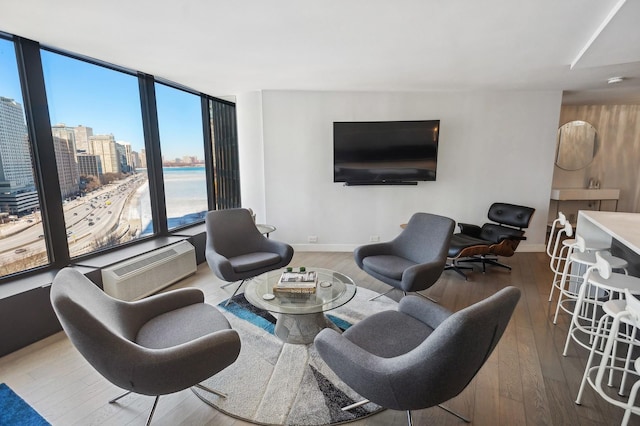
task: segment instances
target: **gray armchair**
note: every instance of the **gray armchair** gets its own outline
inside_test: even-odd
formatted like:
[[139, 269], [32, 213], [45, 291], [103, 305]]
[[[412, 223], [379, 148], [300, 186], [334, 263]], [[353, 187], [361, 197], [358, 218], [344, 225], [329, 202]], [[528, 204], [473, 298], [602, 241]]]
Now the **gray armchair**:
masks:
[[160, 395], [174, 393], [194, 386], [224, 397], [221, 393], [198, 384], [230, 365], [238, 358], [241, 345], [238, 333], [230, 328], [228, 321], [215, 307], [205, 303], [202, 291], [192, 288], [181, 289], [159, 294], [134, 302], [121, 301], [106, 294], [81, 273], [71, 268], [65, 268], [55, 276], [51, 289], [51, 301], [55, 312], [70, 340], [92, 367], [113, 384], [128, 391], [109, 402], [114, 402], [132, 392], [140, 394], [156, 396], [147, 424], [151, 421]]
[[363, 270], [375, 278], [389, 285], [394, 289], [399, 289], [405, 293], [425, 290], [432, 286], [440, 277], [446, 264], [448, 250], [455, 223], [452, 219], [445, 217], [427, 213], [415, 213], [401, 233], [392, 241], [361, 246], [354, 251], [355, 262]]
[[[453, 314], [439, 305], [415, 296], [406, 296], [400, 302], [397, 311], [385, 311], [377, 313], [352, 326], [342, 334], [330, 329], [324, 329], [316, 337], [314, 342], [321, 357], [334, 372], [349, 386], [367, 400], [389, 409], [406, 410], [411, 425], [411, 410], [423, 409], [442, 404], [462, 392], [481, 368], [499, 341], [508, 323], [520, 296], [520, 290], [514, 287], [507, 287], [490, 297]], [[463, 419], [459, 414], [452, 413]]]
[[[237, 209], [216, 210], [208, 212], [205, 218], [207, 239], [205, 255], [210, 268], [218, 278], [228, 282], [223, 288], [237, 281], [241, 281], [231, 297], [238, 292], [244, 281], [266, 272], [285, 267], [291, 261], [294, 251], [290, 245], [267, 238], [259, 232], [248, 209]], [[227, 302], [231, 301], [230, 297]]]

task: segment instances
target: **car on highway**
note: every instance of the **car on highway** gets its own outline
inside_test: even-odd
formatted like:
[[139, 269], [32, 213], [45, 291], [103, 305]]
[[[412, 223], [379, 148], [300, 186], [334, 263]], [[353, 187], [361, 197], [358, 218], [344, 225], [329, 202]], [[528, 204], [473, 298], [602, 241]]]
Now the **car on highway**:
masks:
[[19, 248], [15, 250], [15, 253], [18, 254], [26, 252], [28, 250], [25, 248]]

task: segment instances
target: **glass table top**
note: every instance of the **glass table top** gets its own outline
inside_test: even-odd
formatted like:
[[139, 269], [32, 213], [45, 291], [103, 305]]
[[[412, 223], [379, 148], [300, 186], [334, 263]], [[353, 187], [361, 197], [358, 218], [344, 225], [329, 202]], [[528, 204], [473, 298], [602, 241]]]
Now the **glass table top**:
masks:
[[342, 306], [354, 297], [357, 288], [352, 279], [345, 275], [336, 271], [312, 267], [307, 267], [306, 271], [315, 271], [318, 275], [318, 282], [315, 293], [303, 296], [299, 295], [287, 296], [276, 295], [271, 300], [265, 299], [265, 295], [274, 295], [273, 288], [277, 284], [282, 273], [286, 271], [285, 268], [273, 271], [260, 275], [247, 283], [244, 294], [246, 299], [253, 305], [271, 312], [286, 314], [307, 314], [324, 312]]

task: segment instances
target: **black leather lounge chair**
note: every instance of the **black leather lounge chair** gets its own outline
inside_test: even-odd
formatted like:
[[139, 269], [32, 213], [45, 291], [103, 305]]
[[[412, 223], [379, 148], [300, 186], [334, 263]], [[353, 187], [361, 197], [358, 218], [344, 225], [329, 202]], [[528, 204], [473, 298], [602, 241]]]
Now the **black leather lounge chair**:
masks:
[[488, 218], [495, 223], [486, 223], [481, 226], [463, 223], [457, 223], [461, 231], [452, 236], [448, 253], [448, 257], [452, 259], [445, 269], [452, 269], [467, 279], [463, 269], [474, 269], [469, 266], [462, 266], [461, 263], [476, 262], [482, 263], [482, 271], [486, 272], [486, 264], [512, 269], [508, 265], [498, 262], [498, 256], [509, 257], [513, 255], [520, 242], [526, 239], [524, 230], [528, 227], [535, 210], [534, 208], [499, 202], [491, 205], [488, 214]]

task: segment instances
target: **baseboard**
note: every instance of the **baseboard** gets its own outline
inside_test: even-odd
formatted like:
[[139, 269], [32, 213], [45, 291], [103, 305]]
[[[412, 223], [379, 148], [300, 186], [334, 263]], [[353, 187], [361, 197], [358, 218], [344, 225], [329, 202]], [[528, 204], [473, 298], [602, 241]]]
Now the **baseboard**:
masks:
[[351, 252], [363, 244], [291, 244], [295, 251], [306, 252]]
[[[317, 244], [291, 244], [295, 251], [306, 252], [351, 252], [360, 246], [366, 244]], [[520, 244], [518, 247], [517, 252], [546, 252], [546, 245], [542, 244]]]

